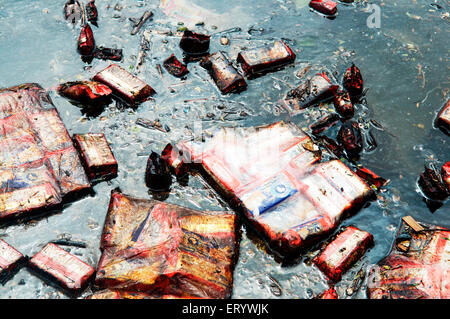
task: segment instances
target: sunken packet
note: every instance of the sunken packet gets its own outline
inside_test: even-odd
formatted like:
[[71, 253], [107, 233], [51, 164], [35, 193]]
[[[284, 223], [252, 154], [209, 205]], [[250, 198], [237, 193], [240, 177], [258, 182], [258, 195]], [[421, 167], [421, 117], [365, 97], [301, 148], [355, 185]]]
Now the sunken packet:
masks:
[[243, 76], [234, 68], [232, 64], [222, 52], [216, 52], [204, 58], [200, 63], [201, 66], [206, 69], [214, 81], [221, 92], [223, 94], [234, 92], [238, 92], [246, 89], [247, 85]]
[[50, 283], [55, 283], [65, 291], [71, 295], [78, 295], [87, 285], [89, 280], [96, 270], [81, 260], [53, 243], [48, 243], [41, 251], [37, 253], [30, 259], [29, 264], [32, 270], [36, 271], [36, 274], [45, 279], [48, 279]]
[[143, 102], [156, 93], [152, 87], [140, 79], [131, 74], [121, 67], [115, 64], [111, 64], [111, 65], [94, 76], [94, 80], [102, 83], [110, 87], [115, 95], [132, 105]]
[[265, 46], [247, 50], [240, 52], [237, 57], [237, 62], [240, 63], [243, 70], [246, 76], [250, 77], [259, 73], [262, 73], [295, 61], [296, 56], [291, 49], [287, 45], [287, 44], [280, 40]]
[[118, 164], [115, 158], [103, 133], [89, 133], [85, 134], [75, 134], [73, 138], [75, 146], [79, 152], [81, 157], [82, 163], [90, 180], [101, 179], [105, 179], [117, 176]]
[[353, 226], [348, 226], [340, 232], [332, 242], [328, 244], [324, 250], [312, 260], [320, 270], [325, 273], [328, 278], [334, 282], [340, 281], [344, 273], [351, 268], [351, 267], [373, 244], [373, 237], [370, 233], [361, 230]]
[[111, 198], [100, 243], [102, 254], [97, 270], [95, 284], [100, 288], [117, 289], [147, 293], [155, 296], [170, 295], [183, 297], [220, 298], [231, 298], [233, 270], [237, 257], [238, 242], [237, 237], [237, 218], [233, 212], [221, 211], [197, 211], [180, 206], [154, 200], [134, 198], [123, 194], [117, 189], [112, 191]]

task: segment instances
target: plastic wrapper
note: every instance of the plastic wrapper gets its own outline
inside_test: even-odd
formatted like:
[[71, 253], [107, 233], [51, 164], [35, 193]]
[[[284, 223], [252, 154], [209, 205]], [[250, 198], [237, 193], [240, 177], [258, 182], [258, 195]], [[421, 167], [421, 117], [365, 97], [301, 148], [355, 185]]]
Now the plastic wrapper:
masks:
[[450, 299], [450, 261], [449, 257], [450, 247], [450, 230], [436, 225], [420, 223], [424, 230], [415, 232], [403, 219], [400, 225], [390, 253], [378, 263], [370, 268], [367, 289], [368, 297], [372, 299]]
[[343, 146], [348, 157], [356, 157], [363, 149], [363, 142], [360, 128], [358, 123], [350, 120], [343, 123], [338, 133], [337, 137], [337, 141]]
[[444, 164], [441, 169], [441, 175], [444, 182], [447, 186], [448, 191], [450, 194], [450, 161]]
[[431, 200], [438, 201], [442, 201], [446, 199], [449, 195], [447, 184], [442, 180], [440, 172], [435, 168], [433, 164], [426, 166], [424, 171], [420, 175], [417, 183], [424, 196]]
[[71, 82], [67, 82], [59, 85], [57, 90], [60, 95], [65, 97], [71, 100], [76, 102], [88, 104], [95, 103], [99, 103], [104, 101], [108, 99], [112, 94], [112, 90], [107, 86], [101, 83], [93, 81], [75, 81]]
[[339, 298], [336, 291], [334, 287], [333, 286], [331, 287], [323, 292], [324, 293], [319, 294], [315, 299], [339, 299]]
[[360, 72], [359, 68], [352, 64], [352, 66], [347, 69], [344, 74], [343, 79], [343, 87], [347, 90], [351, 97], [352, 96], [358, 96], [362, 94], [363, 90], [364, 84], [361, 72]]
[[203, 55], [207, 54], [210, 44], [210, 36], [202, 34], [195, 33], [189, 30], [185, 30], [182, 37], [180, 41], [180, 47], [186, 54], [194, 56]]
[[101, 240], [102, 255], [98, 265], [95, 283], [102, 288], [141, 292], [157, 296], [170, 295], [182, 297], [229, 298], [232, 290], [233, 270], [237, 257], [238, 244], [237, 240], [236, 215], [232, 212], [224, 212], [198, 211], [175, 205], [152, 200], [138, 199], [127, 196], [116, 190], [112, 192]]
[[245, 90], [247, 86], [247, 84], [243, 76], [234, 68], [232, 64], [222, 52], [216, 52], [204, 58], [201, 62], [201, 66], [208, 70], [209, 74], [215, 82], [220, 91], [224, 94], [234, 92], [239, 92]]
[[170, 167], [168, 162], [156, 153], [152, 151], [147, 161], [145, 176], [146, 185], [153, 191], [169, 191], [172, 183], [172, 176], [170, 171]]
[[108, 48], [100, 46], [96, 48], [93, 54], [95, 58], [104, 60], [121, 61], [123, 57], [123, 51], [122, 49], [118, 49]]
[[94, 37], [93, 32], [89, 24], [86, 24], [81, 30], [78, 40], [78, 50], [81, 55], [85, 57], [88, 57], [93, 55], [95, 48], [95, 41]]
[[337, 160], [316, 164], [321, 159], [321, 155], [308, 136], [292, 123], [278, 122], [267, 126], [244, 128], [223, 128], [215, 133], [213, 137], [205, 142], [182, 142], [177, 145], [183, 152], [185, 163], [192, 163], [199, 168], [208, 182], [237, 210], [243, 213], [254, 227], [268, 243], [272, 250], [282, 256], [290, 256], [294, 255], [334, 229], [346, 213], [359, 207], [373, 191], [342, 162]]
[[38, 84], [26, 84], [0, 90], [0, 161], [2, 165], [0, 169], [0, 219], [20, 215], [36, 209], [49, 207], [61, 203], [65, 196], [87, 189], [90, 185], [69, 135], [47, 93]]
[[18, 269], [19, 264], [24, 260], [24, 256], [21, 253], [4, 241], [0, 239], [0, 284], [6, 281], [11, 275], [14, 271]]
[[442, 109], [437, 116], [435, 122], [435, 126], [438, 127], [448, 134], [450, 135], [450, 100], [448, 100]]
[[98, 15], [98, 11], [96, 6], [95, 4], [95, 0], [90, 0], [85, 6], [87, 18], [89, 22], [90, 22], [94, 25], [97, 26]]
[[128, 103], [134, 105], [134, 104], [143, 102], [156, 93], [153, 88], [121, 67], [115, 64], [111, 64], [111, 65], [94, 76], [94, 80], [102, 83], [110, 87], [115, 95], [124, 100]]
[[319, 12], [326, 15], [332, 16], [336, 15], [337, 11], [337, 3], [333, 1], [327, 0], [314, 0], [310, 1], [309, 6]]
[[182, 77], [189, 73], [189, 72], [186, 65], [182, 63], [176, 58], [174, 54], [173, 54], [163, 62], [163, 64], [164, 68], [172, 75], [176, 77]]
[[353, 226], [349, 226], [339, 233], [333, 241], [327, 245], [321, 253], [312, 260], [320, 270], [326, 274], [327, 278], [334, 282], [340, 281], [344, 273], [349, 270], [356, 261], [361, 258], [370, 247], [373, 246], [373, 237], [370, 233], [361, 230]]
[[83, 262], [83, 261], [54, 244], [48, 243], [41, 251], [37, 253], [30, 259], [29, 264], [30, 266], [38, 275], [52, 283], [56, 284], [70, 294], [75, 295], [79, 294], [84, 289], [95, 272], [95, 269]]
[[296, 56], [290, 48], [282, 41], [275, 41], [274, 43], [260, 47], [243, 51], [238, 54], [237, 58], [237, 62], [241, 64], [242, 69], [248, 77], [269, 71], [295, 61]]
[[325, 73], [318, 73], [311, 78], [303, 82], [296, 88], [288, 92], [285, 98], [281, 102], [290, 114], [291, 115], [295, 115], [299, 113], [304, 109], [314, 104], [332, 97], [336, 91], [338, 87], [337, 85], [333, 85]]
[[80, 153], [83, 165], [90, 180], [99, 179], [105, 179], [117, 176], [118, 165], [116, 160], [103, 133], [89, 133], [87, 134], [75, 134], [73, 139], [76, 147]]
[[352, 103], [348, 92], [342, 91], [338, 91], [335, 93], [334, 100], [334, 104], [336, 112], [343, 118], [346, 119], [352, 118], [354, 114], [354, 108]]
[[380, 176], [379, 176], [372, 171], [365, 167], [360, 166], [356, 168], [356, 174], [362, 178], [364, 180], [370, 185], [376, 187], [378, 190], [388, 182], [387, 180]]

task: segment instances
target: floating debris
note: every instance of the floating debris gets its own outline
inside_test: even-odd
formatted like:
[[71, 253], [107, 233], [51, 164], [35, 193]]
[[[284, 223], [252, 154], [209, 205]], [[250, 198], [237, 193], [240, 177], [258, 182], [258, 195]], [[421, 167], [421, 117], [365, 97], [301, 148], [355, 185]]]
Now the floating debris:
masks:
[[164, 68], [172, 75], [176, 77], [182, 77], [189, 73], [189, 70], [188, 70], [186, 65], [182, 63], [176, 58], [174, 54], [173, 54], [163, 62], [163, 64]]
[[138, 33], [147, 20], [153, 16], [153, 12], [151, 11], [146, 11], [137, 22], [133, 27], [132, 32], [131, 30], [131, 35], [134, 35]]
[[264, 46], [242, 51], [237, 55], [237, 62], [241, 64], [241, 66], [247, 77], [250, 77], [270, 71], [295, 61], [296, 56], [292, 50], [282, 41], [275, 41], [274, 43]]
[[94, 76], [94, 80], [102, 83], [110, 87], [115, 95], [131, 105], [143, 102], [156, 93], [152, 87], [140, 79], [131, 74], [121, 67], [115, 64], [111, 64], [111, 65]]
[[95, 0], [90, 0], [86, 5], [85, 9], [86, 11], [87, 18], [90, 23], [98, 27], [98, 22], [97, 24], [98, 16], [98, 12], [97, 8], [95, 4]]
[[45, 280], [49, 279], [57, 284], [71, 295], [76, 296], [87, 286], [89, 280], [95, 272], [95, 269], [90, 266], [79, 259], [53, 243], [49, 243], [39, 252], [32, 257], [29, 262], [30, 267], [40, 276]]
[[341, 280], [343, 274], [351, 268], [353, 264], [363, 256], [370, 247], [374, 245], [373, 235], [365, 231], [363, 231], [353, 226], [348, 226], [341, 231], [331, 243], [327, 245], [325, 249], [317, 256], [313, 260], [314, 264], [333, 282], [337, 282]]
[[75, 134], [73, 138], [75, 145], [81, 156], [82, 163], [89, 179], [91, 180], [105, 180], [117, 176], [118, 164], [103, 133], [89, 133], [85, 134]]
[[23, 254], [21, 253], [2, 239], [0, 239], [0, 284], [3, 284], [12, 277], [12, 276], [18, 269], [20, 265], [24, 260]]
[[201, 60], [200, 65], [204, 68], [208, 70], [208, 72], [215, 82], [222, 94], [233, 93], [241, 92], [247, 88], [247, 84], [243, 76], [234, 68], [232, 64], [225, 55], [221, 52], [217, 52], [210, 55]]
[[101, 83], [94, 81], [74, 81], [72, 82], [67, 82], [59, 85], [57, 89], [58, 93], [62, 96], [74, 101], [85, 104], [98, 104], [106, 102], [111, 97], [112, 91], [109, 87]]

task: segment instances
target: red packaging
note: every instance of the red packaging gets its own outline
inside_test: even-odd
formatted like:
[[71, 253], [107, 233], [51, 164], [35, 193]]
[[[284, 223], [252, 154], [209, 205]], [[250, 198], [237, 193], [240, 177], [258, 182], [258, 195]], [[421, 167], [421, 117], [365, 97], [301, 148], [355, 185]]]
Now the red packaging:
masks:
[[338, 85], [333, 85], [325, 73], [318, 73], [309, 80], [307, 80], [302, 83], [296, 88], [288, 92], [284, 100], [281, 101], [282, 105], [286, 108], [289, 113], [293, 116], [299, 113], [304, 109], [314, 104], [332, 97], [338, 88]]
[[93, 79], [110, 87], [116, 95], [132, 105], [143, 102], [156, 93], [153, 88], [121, 67], [115, 64], [112, 64], [102, 71], [95, 75]]
[[39, 252], [32, 257], [29, 262], [30, 267], [45, 278], [48, 278], [55, 281], [60, 286], [68, 292], [75, 295], [81, 292], [86, 286], [89, 280], [96, 270], [68, 252], [54, 244], [49, 243]]
[[246, 75], [250, 77], [258, 73], [262, 73], [295, 61], [296, 56], [290, 48], [282, 41], [275, 41], [274, 43], [264, 46], [240, 52], [237, 57], [237, 62], [240, 63], [242, 68]]
[[18, 251], [4, 241], [0, 239], [0, 283], [4, 282], [9, 275], [16, 269], [20, 262], [24, 260], [24, 256]]
[[79, 53], [83, 56], [90, 56], [94, 53], [95, 47], [95, 41], [93, 33], [91, 27], [87, 23], [81, 30], [78, 40], [78, 49]]
[[232, 212], [220, 212], [198, 211], [175, 205], [152, 200], [138, 199], [124, 195], [115, 189], [112, 194], [101, 239], [102, 255], [98, 265], [95, 284], [101, 288], [118, 289], [156, 295], [172, 295], [182, 297], [231, 298], [233, 270], [236, 261], [238, 245], [236, 235], [236, 215]]
[[356, 174], [359, 176], [369, 184], [374, 186], [378, 189], [379, 189], [387, 183], [387, 180], [379, 176], [372, 171], [367, 168], [363, 167], [358, 167], [356, 170]]
[[353, 117], [354, 113], [354, 108], [352, 103], [348, 92], [343, 91], [339, 91], [335, 93], [334, 99], [334, 103], [335, 109], [338, 114], [345, 119], [348, 119]]
[[323, 14], [332, 16], [336, 14], [337, 12], [337, 3], [329, 0], [314, 0], [310, 1], [309, 6], [314, 9]]
[[173, 173], [178, 177], [180, 177], [186, 174], [188, 170], [188, 168], [183, 157], [183, 153], [182, 151], [178, 149], [176, 145], [174, 146], [170, 143], [169, 142], [161, 153], [161, 157], [167, 164]]
[[347, 90], [351, 97], [352, 96], [358, 96], [362, 94], [363, 92], [363, 79], [360, 71], [359, 68], [352, 64], [352, 66], [347, 69], [344, 74], [343, 79], [343, 87]]
[[189, 73], [189, 72], [186, 65], [182, 63], [176, 58], [174, 54], [173, 53], [170, 57], [163, 62], [163, 65], [167, 71], [171, 74], [176, 77], [182, 77], [187, 74]]
[[450, 194], [450, 161], [448, 162], [447, 162], [442, 166], [441, 171], [442, 178], [444, 182], [447, 186], [449, 192]]
[[336, 291], [334, 287], [333, 286], [326, 290], [315, 298], [316, 299], [339, 299], [339, 298]]
[[435, 121], [435, 126], [438, 127], [448, 134], [450, 134], [450, 98], [439, 113]]
[[368, 297], [372, 299], [450, 299], [450, 259], [448, 258], [450, 249], [450, 230], [445, 228], [430, 224], [420, 223], [424, 231], [415, 231], [402, 220], [390, 253], [378, 263], [370, 268], [367, 289]]
[[74, 101], [82, 103], [95, 103], [103, 101], [108, 98], [109, 98], [113, 91], [107, 86], [98, 82], [92, 81], [76, 81], [74, 82], [69, 82], [61, 84], [57, 89], [59, 94]]
[[95, 0], [90, 0], [86, 5], [86, 13], [89, 23], [90, 21], [93, 25], [97, 26], [98, 12], [97, 8], [95, 4]]
[[226, 57], [222, 52], [217, 52], [208, 56], [201, 61], [201, 66], [208, 70], [209, 73], [215, 82], [220, 91], [224, 94], [235, 92], [239, 92], [246, 89], [247, 85], [243, 76], [235, 69], [230, 61]]
[[49, 207], [61, 203], [65, 196], [87, 189], [90, 185], [72, 142], [48, 94], [38, 84], [26, 84], [0, 90], [0, 160], [3, 164], [0, 170], [0, 218], [12, 217], [29, 212], [36, 209]]
[[180, 41], [180, 47], [186, 54], [191, 55], [202, 55], [206, 54], [209, 49], [210, 41], [210, 36], [201, 34], [195, 33], [189, 30], [185, 30], [182, 37]]
[[373, 247], [373, 237], [369, 232], [362, 231], [353, 226], [350, 226], [337, 235], [337, 236], [320, 254], [313, 259], [313, 261], [320, 270], [325, 273], [328, 278], [334, 282], [340, 281], [344, 273], [351, 268], [354, 263], [364, 255], [368, 248]]
[[204, 143], [196, 142], [182, 142], [177, 145], [192, 162], [199, 165], [204, 177], [233, 207], [244, 215], [267, 242], [274, 252], [282, 256], [297, 255], [302, 249], [307, 247], [334, 229], [348, 212], [355, 210], [369, 197], [372, 191], [360, 178], [341, 162], [337, 160], [314, 165], [321, 157], [320, 152], [309, 137], [296, 126], [291, 123], [278, 122], [267, 126], [244, 128], [223, 128], [215, 133], [213, 137]]
[[74, 139], [75, 145], [81, 156], [82, 162], [85, 169], [90, 180], [97, 179], [104, 179], [115, 176], [117, 175], [118, 165], [116, 160], [103, 133], [89, 133], [87, 134], [75, 134]]

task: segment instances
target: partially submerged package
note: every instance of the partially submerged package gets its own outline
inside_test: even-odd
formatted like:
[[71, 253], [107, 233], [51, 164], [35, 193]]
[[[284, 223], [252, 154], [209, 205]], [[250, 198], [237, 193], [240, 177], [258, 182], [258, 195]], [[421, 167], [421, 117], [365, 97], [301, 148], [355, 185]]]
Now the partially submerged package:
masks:
[[259, 73], [262, 73], [295, 61], [296, 56], [291, 49], [287, 45], [287, 44], [280, 40], [264, 46], [246, 50], [239, 53], [237, 57], [237, 62], [240, 63], [242, 68], [246, 75], [250, 77]]
[[44, 208], [61, 203], [64, 197], [75, 192], [87, 189], [90, 185], [72, 141], [49, 96], [42, 87], [37, 84], [26, 84], [0, 90], [0, 219], [24, 214], [35, 209]]
[[115, 95], [132, 105], [143, 102], [156, 93], [152, 87], [143, 81], [116, 64], [111, 64], [110, 66], [95, 75], [93, 79], [110, 87]]
[[353, 226], [349, 226], [339, 233], [333, 241], [327, 245], [325, 249], [317, 256], [315, 257], [313, 261], [321, 271], [323, 271], [329, 279], [335, 282], [339, 281], [344, 273], [365, 253], [367, 249], [373, 246], [373, 237], [370, 233], [361, 230]]
[[38, 274], [44, 278], [54, 281], [54, 282], [71, 294], [76, 295], [80, 293], [87, 285], [89, 280], [93, 275], [96, 270], [81, 260], [53, 243], [49, 243], [39, 252], [32, 257], [29, 262], [30, 267]]
[[137, 199], [123, 194], [115, 189], [112, 193], [101, 240], [102, 255], [98, 265], [95, 283], [101, 288], [118, 289], [147, 293], [153, 295], [173, 295], [183, 297], [226, 298], [231, 297], [233, 270], [237, 257], [236, 215], [232, 212], [198, 211], [175, 205], [148, 199]]
[[435, 120], [435, 126], [447, 133], [450, 134], [450, 99], [449, 99], [440, 111], [437, 116]]
[[90, 180], [99, 179], [104, 179], [116, 176], [118, 169], [118, 164], [103, 133], [88, 133], [86, 134], [75, 134], [73, 139], [76, 147], [80, 153], [83, 165]]
[[16, 269], [20, 262], [24, 260], [24, 256], [21, 253], [4, 241], [0, 239], [0, 284], [4, 282], [11, 273]]
[[223, 53], [219, 51], [212, 54], [204, 58], [201, 62], [201, 66], [208, 70], [209, 74], [215, 82], [220, 91], [224, 94], [234, 92], [238, 92], [244, 90], [247, 86], [244, 77], [234, 68], [232, 64], [229, 60]]
[[384, 258], [377, 264], [372, 266], [369, 274], [367, 290], [369, 299], [416, 299], [420, 298], [431, 299], [450, 299], [450, 230], [439, 226], [421, 223], [423, 230], [416, 231], [406, 223], [403, 218], [392, 247], [388, 256]]
[[289, 91], [286, 96], [281, 102], [287, 110], [292, 116], [298, 114], [304, 109], [314, 104], [333, 96], [339, 87], [332, 83], [325, 73], [317, 73], [312, 78], [304, 81], [296, 88]]
[[[335, 229], [348, 212], [356, 210], [372, 194], [372, 190], [351, 170], [339, 160], [334, 160], [316, 164], [322, 156], [308, 135], [291, 123], [279, 122], [268, 126], [244, 128], [223, 128], [215, 133], [213, 137], [205, 142], [182, 142], [177, 144], [177, 149], [182, 149], [185, 163], [192, 162], [199, 165], [207, 181], [229, 202], [231, 206], [244, 214], [248, 220], [267, 242], [273, 251], [283, 256], [293, 255]], [[170, 161], [179, 165], [180, 159]]]

